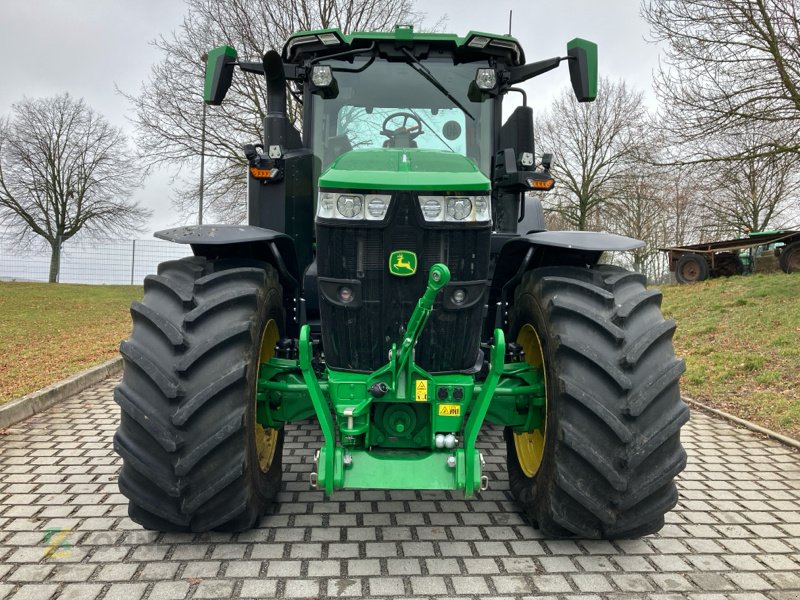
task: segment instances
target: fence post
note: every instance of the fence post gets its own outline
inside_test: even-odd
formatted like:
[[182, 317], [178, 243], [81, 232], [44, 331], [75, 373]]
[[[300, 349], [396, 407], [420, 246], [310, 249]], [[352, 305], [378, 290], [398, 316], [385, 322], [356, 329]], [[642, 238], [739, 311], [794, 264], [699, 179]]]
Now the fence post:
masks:
[[132, 251], [131, 268], [131, 272], [130, 285], [134, 285], [134, 273], [135, 265], [136, 243], [135, 238], [132, 242]]

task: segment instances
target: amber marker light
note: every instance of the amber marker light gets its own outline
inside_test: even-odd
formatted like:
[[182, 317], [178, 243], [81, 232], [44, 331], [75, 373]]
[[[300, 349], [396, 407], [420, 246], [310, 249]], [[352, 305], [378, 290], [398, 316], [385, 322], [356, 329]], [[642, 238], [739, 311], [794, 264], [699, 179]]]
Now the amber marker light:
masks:
[[253, 167], [250, 167], [250, 174], [254, 177], [258, 179], [269, 179], [273, 177], [277, 173], [277, 169], [269, 169]]
[[549, 178], [545, 179], [528, 179], [528, 184], [531, 189], [538, 190], [546, 191], [552, 189], [554, 186], [555, 182], [553, 178]]

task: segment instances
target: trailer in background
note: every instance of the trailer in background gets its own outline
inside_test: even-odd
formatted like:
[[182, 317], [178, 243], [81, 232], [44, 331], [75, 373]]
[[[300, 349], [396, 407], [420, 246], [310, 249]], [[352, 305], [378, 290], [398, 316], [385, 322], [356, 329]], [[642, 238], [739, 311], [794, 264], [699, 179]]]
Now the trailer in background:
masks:
[[756, 271], [776, 270], [776, 266], [786, 273], [800, 273], [800, 230], [774, 230], [761, 232], [751, 232], [745, 237], [727, 240], [664, 248], [659, 249], [667, 254], [670, 272], [674, 272], [676, 279], [679, 283], [690, 283], [716, 277], [738, 275]]

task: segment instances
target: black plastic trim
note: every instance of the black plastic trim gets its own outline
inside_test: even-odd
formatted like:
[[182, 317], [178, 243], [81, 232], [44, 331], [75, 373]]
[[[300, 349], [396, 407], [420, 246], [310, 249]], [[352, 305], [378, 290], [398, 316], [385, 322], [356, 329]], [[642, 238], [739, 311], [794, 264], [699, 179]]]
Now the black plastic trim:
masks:
[[[354, 279], [342, 279], [326, 277], [318, 277], [319, 292], [324, 300], [339, 307], [350, 309], [359, 309], [362, 305], [361, 281]], [[338, 290], [343, 286], [347, 286], [351, 288], [353, 293], [353, 299], [346, 303], [341, 301], [338, 297]]]
[[[477, 281], [450, 281], [441, 291], [442, 297], [442, 308], [446, 311], [458, 311], [471, 308], [483, 300], [488, 289], [489, 280], [479, 280]], [[460, 304], [455, 304], [452, 300], [452, 294], [457, 289], [461, 289], [465, 290], [465, 300]]]

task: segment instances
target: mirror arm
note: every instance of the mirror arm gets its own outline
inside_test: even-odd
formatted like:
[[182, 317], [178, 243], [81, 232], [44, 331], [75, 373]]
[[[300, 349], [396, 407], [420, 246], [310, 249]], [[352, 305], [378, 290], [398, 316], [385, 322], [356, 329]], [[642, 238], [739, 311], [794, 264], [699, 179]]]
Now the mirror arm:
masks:
[[252, 73], [261, 74], [263, 75], [265, 73], [263, 63], [261, 62], [243, 61], [239, 61], [237, 64], [242, 71]]
[[567, 57], [556, 57], [543, 60], [528, 64], [510, 68], [508, 71], [508, 83], [513, 85], [522, 82], [551, 70], [559, 66], [560, 62], [569, 58]]
[[[265, 75], [265, 71], [263, 62], [247, 61], [239, 61], [237, 64], [241, 71], [258, 74]], [[303, 79], [301, 72], [296, 65], [284, 63], [283, 65], [286, 79], [289, 80], [299, 80]]]

